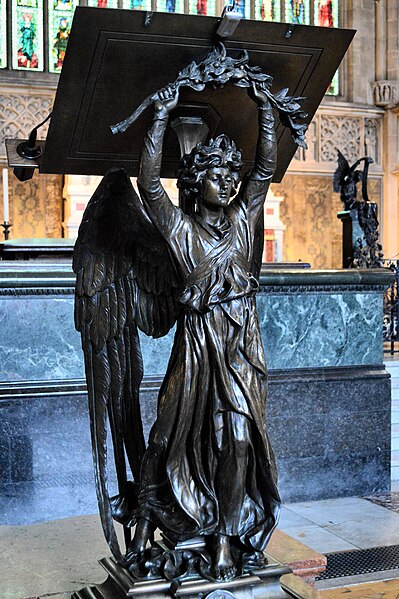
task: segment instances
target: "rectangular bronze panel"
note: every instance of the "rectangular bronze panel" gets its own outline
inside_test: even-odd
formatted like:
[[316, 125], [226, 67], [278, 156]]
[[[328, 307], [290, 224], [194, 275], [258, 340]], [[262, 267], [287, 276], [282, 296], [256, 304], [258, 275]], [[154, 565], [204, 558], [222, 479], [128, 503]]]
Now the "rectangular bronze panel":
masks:
[[[216, 40], [215, 33], [219, 18], [151, 12], [150, 25], [145, 24], [148, 13], [136, 11], [97, 9], [77, 7], [67, 53], [59, 83], [42, 163], [40, 169], [44, 173], [104, 174], [111, 166], [124, 166], [132, 176], [137, 174], [142, 142], [153, 112], [149, 108], [125, 133], [113, 135], [109, 127], [130, 115], [146, 97], [174, 80], [180, 70], [191, 62], [203, 60]], [[309, 114], [308, 123], [313, 116], [353, 36], [355, 31], [242, 20], [232, 39], [225, 43], [229, 55], [236, 57], [245, 48], [249, 53], [251, 66], [257, 65], [274, 78], [273, 92], [287, 86], [291, 95], [306, 95], [304, 108]], [[255, 103], [247, 97], [246, 90], [229, 83], [221, 90], [207, 88], [201, 93], [182, 87], [180, 95], [181, 106], [171, 114], [171, 118], [180, 114], [199, 114], [207, 121], [211, 137], [224, 133], [230, 136], [242, 150], [245, 168], [251, 167], [254, 156], [257, 134], [257, 112]], [[278, 165], [274, 180], [281, 180], [296, 150], [289, 131], [280, 124], [277, 131], [278, 143]], [[165, 142], [162, 177], [174, 177], [180, 155], [177, 139], [173, 131], [168, 129]], [[292, 37], [285, 37], [290, 26], [292, 30]]]

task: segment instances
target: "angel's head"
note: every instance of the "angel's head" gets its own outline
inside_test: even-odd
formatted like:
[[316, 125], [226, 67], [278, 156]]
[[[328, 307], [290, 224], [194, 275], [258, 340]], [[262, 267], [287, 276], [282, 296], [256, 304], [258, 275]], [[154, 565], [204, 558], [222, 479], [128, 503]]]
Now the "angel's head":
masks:
[[199, 144], [188, 154], [183, 157], [179, 167], [177, 184], [184, 198], [195, 202], [198, 206], [202, 201], [218, 206], [225, 206], [235, 194], [240, 181], [240, 173], [242, 165], [240, 150], [236, 148], [235, 143], [225, 135], [221, 135], [210, 141], [208, 146]]

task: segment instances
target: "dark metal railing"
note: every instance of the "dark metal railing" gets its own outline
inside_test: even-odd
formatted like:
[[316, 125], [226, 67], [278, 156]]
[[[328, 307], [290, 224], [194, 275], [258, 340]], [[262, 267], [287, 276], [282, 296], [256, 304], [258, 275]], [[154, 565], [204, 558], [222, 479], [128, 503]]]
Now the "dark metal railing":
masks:
[[392, 354], [399, 353], [399, 348], [394, 344], [399, 344], [399, 296], [398, 292], [399, 288], [399, 260], [394, 260], [386, 259], [381, 261], [383, 266], [391, 270], [396, 274], [395, 279], [391, 286], [386, 289], [384, 296], [383, 321], [383, 330], [384, 352]]

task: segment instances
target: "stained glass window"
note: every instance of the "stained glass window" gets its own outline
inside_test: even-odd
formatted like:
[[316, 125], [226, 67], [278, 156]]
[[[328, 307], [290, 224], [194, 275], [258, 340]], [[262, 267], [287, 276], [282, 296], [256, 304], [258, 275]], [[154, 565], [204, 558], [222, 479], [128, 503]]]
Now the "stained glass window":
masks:
[[207, 15], [214, 16], [216, 15], [216, 0], [189, 0], [189, 14]]
[[7, 46], [6, 23], [6, 0], [0, 0], [0, 68], [5, 68], [7, 65]]
[[280, 0], [255, 0], [255, 20], [276, 21], [281, 21]]
[[74, 12], [75, 8], [78, 4], [78, 0], [49, 0], [49, 68], [50, 72], [60, 72], [62, 67], [68, 42]]
[[25, 70], [43, 71], [44, 66], [43, 55], [43, 9], [42, 0], [13, 0], [12, 6], [13, 18], [13, 48], [12, 65], [14, 69]]
[[134, 10], [138, 10], [151, 11], [152, 7], [151, 4], [151, 0], [123, 0], [123, 6], [121, 6], [125, 9]]
[[158, 0], [156, 5], [157, 11], [164, 12], [180, 13], [184, 13], [184, 0]]
[[285, 21], [297, 24], [310, 24], [309, 0], [285, 0]]
[[88, 7], [107, 8], [118, 8], [118, 0], [88, 0]]
[[[214, 0], [0, 0], [0, 69], [4, 69], [11, 64], [12, 68], [21, 70], [42, 71], [47, 67], [50, 72], [57, 73], [61, 71], [67, 46], [75, 8], [79, 3], [98, 8], [116, 8], [121, 7], [125, 9], [150, 11], [155, 9], [161, 12], [184, 13], [215, 16], [221, 4]], [[339, 0], [235, 0], [235, 7], [241, 14], [243, 18], [279, 22], [287, 22], [307, 25], [311, 23], [318, 26], [331, 27], [339, 27]], [[340, 84], [338, 70], [326, 93], [330, 95], [338, 95]], [[8, 58], [7, 33], [7, 14], [12, 15], [11, 37], [12, 56]], [[45, 27], [45, 11], [48, 11], [48, 20]], [[44, 58], [45, 54], [49, 56], [48, 65]], [[47, 42], [43, 37], [48, 30]]]
[[251, 17], [251, 1], [249, 0], [236, 0], [235, 5], [235, 10], [241, 13], [242, 17], [248, 19]]
[[[338, 0], [315, 0], [314, 5], [314, 24], [319, 26], [328, 27], [339, 27]], [[339, 95], [339, 74], [338, 70], [335, 74], [326, 94], [331, 95]]]
[[314, 4], [314, 24], [317, 25], [327, 27], [338, 27], [338, 0], [316, 0]]

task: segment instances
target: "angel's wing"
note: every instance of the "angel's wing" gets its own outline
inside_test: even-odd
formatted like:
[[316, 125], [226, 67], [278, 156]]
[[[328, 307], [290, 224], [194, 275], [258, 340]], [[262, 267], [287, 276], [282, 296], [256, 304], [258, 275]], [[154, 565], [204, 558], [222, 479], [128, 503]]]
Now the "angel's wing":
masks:
[[[97, 496], [104, 534], [114, 556], [120, 560], [121, 554], [112, 519], [113, 517], [124, 523], [131, 514], [134, 497], [134, 485], [127, 480], [126, 454], [135, 483], [139, 483], [140, 465], [145, 448], [139, 401], [139, 388], [143, 374], [142, 358], [137, 328], [148, 335], [159, 337], [165, 335], [175, 323], [176, 314], [173, 296], [177, 283], [177, 276], [166, 243], [148, 217], [125, 171], [116, 168], [106, 174], [90, 201], [84, 214], [74, 251], [73, 268], [77, 276], [75, 295], [75, 325], [82, 337], [88, 392], [92, 446]], [[116, 498], [110, 499], [107, 486], [107, 416], [109, 420], [112, 436], [119, 493]], [[129, 539], [129, 533], [125, 530], [125, 538]]]
[[338, 165], [336, 170], [333, 176], [333, 188], [334, 192], [340, 192], [341, 188], [344, 183], [345, 179], [351, 172], [350, 166], [348, 162], [341, 152], [337, 149], [338, 155]]

